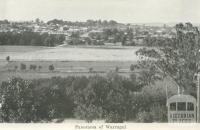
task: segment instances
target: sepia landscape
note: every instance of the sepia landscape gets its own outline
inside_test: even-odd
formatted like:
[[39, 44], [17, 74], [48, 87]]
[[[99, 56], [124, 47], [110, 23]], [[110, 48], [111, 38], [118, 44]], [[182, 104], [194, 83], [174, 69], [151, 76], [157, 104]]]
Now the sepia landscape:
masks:
[[[116, 18], [109, 14], [109, 20], [107, 14], [100, 9], [101, 5], [107, 7], [115, 6], [125, 10], [124, 6], [121, 0], [111, 0], [106, 4], [105, 0], [98, 6], [96, 2], [87, 1], [92, 3], [82, 4], [87, 7], [94, 8], [103, 13], [92, 18], [93, 14], [83, 19], [80, 11], [75, 10], [73, 19], [70, 15], [69, 20], [61, 13], [57, 19], [56, 14], [49, 15], [46, 10], [41, 10], [41, 14], [38, 13], [34, 14], [35, 6], [31, 9], [24, 8], [21, 15], [16, 16], [14, 10], [20, 10], [17, 4], [14, 0], [9, 0], [8, 7], [12, 8], [7, 17], [2, 13], [0, 17], [0, 122], [5, 123], [115, 123], [165, 123], [169, 122], [184, 123], [199, 123], [199, 59], [200, 39], [199, 35], [200, 25], [199, 19], [191, 17], [184, 19], [162, 20], [158, 18], [158, 22], [154, 22], [147, 18], [144, 22], [137, 22], [143, 20], [139, 16], [135, 17], [136, 21], [131, 21], [127, 15], [127, 19], [118, 17], [119, 21], [112, 19]], [[51, 1], [48, 6], [51, 13], [50, 3], [57, 9], [61, 8], [62, 4], [71, 4], [71, 10], [80, 6], [80, 1], [73, 2], [69, 0], [59, 2]], [[137, 5], [144, 5], [136, 0], [127, 0], [126, 4], [130, 3]], [[26, 16], [24, 10], [33, 11], [33, 17]], [[31, 0], [30, 3], [34, 4], [38, 9], [41, 5]], [[154, 9], [155, 12], [160, 11], [160, 17], [164, 14], [161, 9]], [[175, 10], [174, 18], [179, 18], [178, 14]], [[27, 2], [20, 0], [23, 4], [28, 6]], [[77, 12], [80, 13], [80, 17], [75, 17]], [[173, 7], [170, 2], [166, 6]]]

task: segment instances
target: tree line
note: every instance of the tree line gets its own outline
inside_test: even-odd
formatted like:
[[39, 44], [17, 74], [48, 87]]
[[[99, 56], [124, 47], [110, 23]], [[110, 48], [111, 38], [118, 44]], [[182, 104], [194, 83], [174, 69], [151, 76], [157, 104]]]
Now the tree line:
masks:
[[120, 42], [122, 45], [127, 46], [135, 46], [136, 44], [134, 40], [133, 29], [131, 29], [127, 28], [126, 30], [122, 30], [115, 28], [106, 28], [105, 30], [104, 28], [102, 32], [89, 32], [88, 37], [83, 38], [82, 36], [81, 38], [81, 33], [77, 32], [72, 33], [72, 34], [69, 38], [68, 44], [73, 45], [86, 45], [84, 44], [91, 45], [104, 45], [104, 43], [115, 43]]
[[41, 46], [54, 46], [58, 45], [63, 44], [64, 40], [65, 40], [65, 36], [63, 35], [57, 35], [45, 33], [41, 34], [36, 32], [29, 31], [25, 31], [20, 33], [10, 32], [0, 32], [0, 45], [24, 45]]
[[93, 26], [115, 26], [119, 24], [120, 23], [115, 22], [117, 21], [111, 20], [110, 21], [104, 20], [88, 20], [85, 22], [81, 22], [77, 21], [75, 22], [69, 21], [65, 21], [57, 19], [54, 19], [49, 21], [48, 20], [47, 24], [61, 25], [76, 26], [84, 27]]

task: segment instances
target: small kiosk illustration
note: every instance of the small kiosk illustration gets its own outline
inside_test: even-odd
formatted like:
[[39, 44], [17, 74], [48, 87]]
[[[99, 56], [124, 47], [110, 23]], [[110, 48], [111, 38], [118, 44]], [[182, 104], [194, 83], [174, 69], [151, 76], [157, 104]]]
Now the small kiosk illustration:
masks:
[[196, 99], [194, 97], [190, 95], [179, 94], [171, 97], [167, 100], [168, 116], [168, 122], [171, 123], [195, 123], [196, 121], [196, 110], [197, 106]]

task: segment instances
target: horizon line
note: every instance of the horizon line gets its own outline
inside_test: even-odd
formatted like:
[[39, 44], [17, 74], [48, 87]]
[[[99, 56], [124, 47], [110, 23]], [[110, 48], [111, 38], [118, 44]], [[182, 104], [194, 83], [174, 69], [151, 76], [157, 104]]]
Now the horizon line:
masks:
[[[55, 18], [48, 20], [44, 20], [40, 18], [37, 19], [41, 19], [39, 20], [42, 21], [46, 23], [49, 21], [55, 20], [59, 20], [73, 22], [87, 22], [87, 20], [100, 21], [98, 20], [105, 21], [112, 21], [112, 20], [117, 22], [118, 24], [122, 23], [120, 24], [170, 24], [185, 23], [200, 24], [200, 22], [183, 21], [172, 21], [164, 22], [160, 21], [144, 22], [120, 22], [116, 20], [112, 19], [95, 19], [79, 20], [67, 20], [63, 19]], [[28, 22], [35, 21], [37, 18], [36, 19], [24, 20], [20, 20], [4, 19], [0, 19], [0, 21], [2, 21], [6, 20], [10, 22]]]

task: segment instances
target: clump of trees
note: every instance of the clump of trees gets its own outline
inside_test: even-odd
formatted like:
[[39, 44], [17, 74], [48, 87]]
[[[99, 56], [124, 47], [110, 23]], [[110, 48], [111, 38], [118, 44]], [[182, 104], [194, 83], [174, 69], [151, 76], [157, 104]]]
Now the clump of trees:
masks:
[[[11, 82], [6, 82], [2, 83], [0, 91], [2, 98], [1, 97], [2, 106], [0, 116], [3, 122], [36, 122], [44, 120], [45, 121], [49, 121], [53, 118], [61, 117], [68, 117], [71, 112], [72, 108], [72, 104], [65, 94], [60, 91], [64, 91], [54, 86], [49, 87], [44, 85], [39, 81], [36, 81], [24, 80], [20, 78], [14, 78], [9, 81]], [[36, 87], [38, 82], [38, 84], [43, 88], [37, 87]], [[45, 83], [47, 84], [47, 80]], [[65, 112], [67, 111], [68, 113]]]
[[101, 21], [103, 20], [88, 20], [85, 22], [81, 22], [75, 21], [77, 22], [65, 21], [57, 19], [54, 19], [49, 21], [48, 20], [47, 24], [60, 25], [76, 26], [83, 27], [93, 26], [97, 26], [110, 27], [118, 25], [120, 23], [115, 22], [117, 21], [111, 20], [109, 21], [105, 20]]
[[57, 35], [45, 33], [41, 34], [36, 32], [29, 31], [25, 31], [20, 33], [10, 32], [0, 32], [0, 45], [24, 45], [41, 46], [54, 46], [58, 45], [63, 44], [64, 40], [65, 40], [65, 36], [63, 35]]
[[1, 119], [5, 122], [29, 122], [32, 120], [34, 120], [34, 109], [33, 94], [34, 93], [33, 86], [29, 83], [31, 82], [26, 81], [26, 82], [21, 79], [18, 79], [16, 78], [11, 80], [13, 81], [9, 83], [3, 83], [1, 86], [1, 94], [2, 98], [1, 99], [2, 103], [1, 114]]
[[84, 42], [82, 38], [81, 40], [80, 33], [81, 32], [73, 32], [70, 36], [70, 40], [68, 40], [68, 44], [71, 45], [84, 45], [85, 44], [85, 40]]
[[[74, 76], [70, 76], [65, 78], [58, 77], [54, 77], [50, 79], [26, 80], [19, 78], [14, 78], [7, 82], [3, 82], [1, 86], [0, 91], [2, 106], [0, 116], [3, 122], [32, 122], [51, 121], [52, 119], [56, 119], [73, 118], [86, 120], [88, 122], [101, 119], [107, 122], [123, 122], [127, 120], [136, 120], [138, 113], [144, 111], [144, 109], [149, 108], [152, 103], [149, 103], [151, 99], [155, 99], [160, 98], [155, 96], [150, 97], [145, 93], [143, 91], [143, 86], [138, 82], [137, 77], [132, 75], [131, 78], [127, 78], [117, 75], [117, 73], [113, 73], [104, 77], [96, 75], [88, 77], [84, 76], [78, 77]], [[166, 102], [162, 100], [162, 105]], [[152, 123], [155, 120], [151, 120]], [[152, 101], [158, 103], [157, 101]]]
[[37, 66], [38, 65], [33, 65], [31, 64], [29, 68], [31, 69], [29, 70], [36, 70]]
[[102, 43], [106, 43], [104, 42], [111, 43], [115, 43], [120, 42], [123, 44], [121, 45], [128, 46], [135, 46], [135, 43], [133, 39], [134, 38], [133, 35], [133, 30], [128, 28], [126, 30], [122, 30], [115, 28], [108, 28], [106, 29], [105, 29], [101, 32], [93, 32], [89, 33], [89, 38], [91, 39], [95, 39], [97, 41], [102, 41]]
[[171, 38], [159, 37], [160, 36], [156, 37], [154, 37], [148, 36], [143, 39], [143, 44], [146, 46], [151, 47], [153, 47], [166, 46], [164, 45], [171, 41]]
[[[29, 71], [38, 71], [36, 70], [41, 71], [42, 70], [42, 66], [40, 65], [37, 66], [36, 64], [31, 64], [28, 66], [27, 64], [23, 63], [22, 62], [19, 66], [17, 65], [16, 65], [13, 67], [14, 71], [17, 71], [18, 69], [22, 71], [26, 71], [24, 70]], [[52, 64], [48, 66], [47, 69], [52, 72], [53, 70], [54, 72], [55, 68], [53, 64]], [[92, 70], [91, 71], [92, 73]]]
[[68, 40], [68, 44], [71, 45], [86, 45], [84, 44], [91, 45], [104, 45], [104, 43], [120, 43], [125, 46], [134, 46], [136, 45], [134, 39], [133, 30], [128, 28], [125, 30], [118, 29], [114, 27], [112, 28], [107, 28], [102, 30], [104, 31], [96, 32], [89, 32], [88, 37], [81, 37], [81, 33], [80, 32], [76, 32], [72, 33]]

